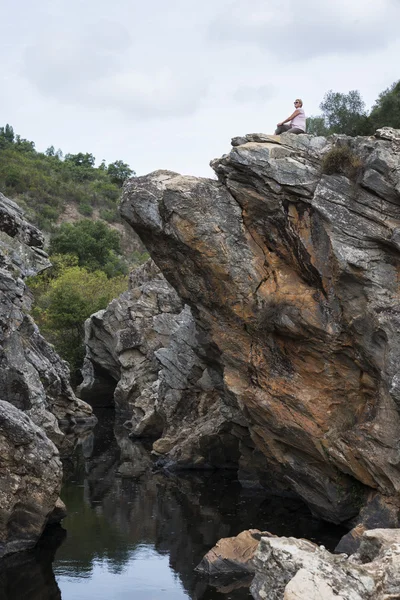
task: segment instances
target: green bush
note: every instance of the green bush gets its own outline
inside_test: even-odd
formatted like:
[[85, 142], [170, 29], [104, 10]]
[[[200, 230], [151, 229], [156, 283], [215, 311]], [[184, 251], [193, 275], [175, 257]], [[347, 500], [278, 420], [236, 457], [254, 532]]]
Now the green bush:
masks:
[[86, 199], [85, 201], [80, 202], [78, 208], [79, 208], [79, 212], [84, 216], [91, 216], [93, 213], [93, 208]]
[[81, 366], [84, 354], [84, 322], [93, 313], [107, 306], [110, 301], [128, 289], [128, 278], [124, 276], [108, 278], [105, 272], [101, 271], [91, 272], [76, 265], [77, 258], [70, 255], [50, 257], [54, 264], [52, 268], [36, 277], [30, 278], [28, 283], [34, 295], [36, 303], [32, 313], [41, 330], [54, 345], [62, 357], [69, 362], [73, 373]]
[[119, 220], [119, 216], [117, 212], [116, 207], [113, 211], [113, 209], [102, 209], [99, 211], [99, 215], [101, 219], [110, 223], [114, 223]]
[[337, 174], [341, 174], [351, 179], [356, 178], [362, 166], [362, 162], [352, 151], [348, 146], [342, 146], [333, 148], [325, 154], [322, 160], [322, 172], [328, 175]]
[[79, 266], [84, 267], [91, 271], [105, 268], [105, 265], [114, 260], [114, 256], [121, 255], [120, 241], [120, 237], [119, 233], [101, 221], [93, 221], [88, 219], [84, 219], [75, 223], [63, 223], [58, 230], [52, 237], [50, 244], [50, 254], [72, 254], [77, 256]]

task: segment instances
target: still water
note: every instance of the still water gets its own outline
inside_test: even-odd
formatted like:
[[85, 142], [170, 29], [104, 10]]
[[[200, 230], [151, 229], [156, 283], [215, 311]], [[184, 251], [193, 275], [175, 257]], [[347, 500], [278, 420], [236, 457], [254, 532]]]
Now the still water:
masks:
[[312, 539], [333, 548], [344, 532], [314, 520], [304, 506], [297, 501], [271, 497], [257, 491], [243, 490], [231, 472], [205, 472], [167, 473], [155, 470], [147, 449], [128, 440], [122, 429], [113, 426], [111, 413], [102, 414], [94, 437], [87, 438], [78, 450], [73, 461], [66, 465], [66, 479], [62, 497], [68, 508], [68, 515], [62, 526], [49, 529], [34, 552], [15, 555], [0, 564], [0, 600], [218, 600], [242, 600], [251, 598], [248, 588], [239, 583], [217, 587], [212, 586], [193, 570], [203, 556], [220, 538], [235, 535], [244, 529], [253, 528], [268, 530], [279, 535], [292, 535]]

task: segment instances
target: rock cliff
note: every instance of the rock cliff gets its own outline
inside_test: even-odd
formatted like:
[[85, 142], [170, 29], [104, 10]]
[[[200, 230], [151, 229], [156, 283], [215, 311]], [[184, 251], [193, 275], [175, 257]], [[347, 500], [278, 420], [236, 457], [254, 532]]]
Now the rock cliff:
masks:
[[51, 265], [43, 248], [44, 240], [40, 230], [25, 221], [22, 211], [16, 204], [0, 193], [0, 399], [9, 402], [26, 413], [36, 425], [43, 428], [48, 436], [60, 449], [65, 450], [69, 444], [61, 428], [65, 431], [75, 426], [77, 421], [86, 421], [91, 418], [92, 408], [75, 396], [70, 385], [68, 365], [57, 355], [52, 346], [42, 337], [38, 328], [28, 313], [32, 299], [29, 291], [24, 282], [24, 278], [37, 274]]
[[71, 450], [70, 433], [79, 423], [93, 426], [95, 422], [90, 406], [75, 397], [69, 382], [69, 369], [43, 337], [28, 312], [31, 304], [31, 297], [23, 279], [51, 266], [43, 249], [43, 236], [37, 229], [25, 221], [23, 214], [17, 205], [0, 194], [0, 556], [32, 547], [37, 541], [47, 522], [60, 520], [65, 514], [65, 506], [58, 500], [62, 479], [62, 469], [59, 452], [65, 453]]
[[[386, 128], [367, 138], [253, 135], [232, 139], [232, 152], [210, 163], [219, 179], [200, 179], [163, 171], [130, 180], [125, 186], [120, 212], [141, 237], [153, 259], [194, 320], [192, 341], [177, 354], [183, 358], [195, 353], [203, 364], [181, 389], [179, 411], [165, 412], [165, 397], [145, 391], [146, 403], [142, 422], [135, 403], [141, 392], [136, 389], [136, 379], [124, 380], [124, 394], [133, 398], [133, 432], [144, 433], [150, 412], [153, 424], [160, 416], [154, 449], [168, 461], [185, 454], [187, 467], [214, 463], [203, 458], [215, 439], [224, 447], [224, 417], [228, 434], [224, 457], [231, 456], [244, 481], [254, 483], [256, 479], [273, 491], [295, 493], [307, 502], [314, 514], [337, 523], [391, 526], [398, 524], [400, 479], [399, 456], [400, 428], [399, 320], [400, 216], [400, 132]], [[203, 372], [215, 374], [210, 383], [221, 419], [196, 442], [203, 456], [182, 451], [188, 436], [196, 437], [197, 414], [212, 415], [209, 402], [202, 407], [202, 394], [193, 394], [193, 383], [199, 388]], [[162, 356], [171, 357], [172, 334], [148, 357], [153, 363], [153, 380], [164, 381]], [[126, 336], [125, 351], [131, 360], [139, 345]], [[112, 375], [119, 380], [121, 363]]]
[[184, 305], [175, 291], [159, 271], [154, 262], [150, 260], [131, 274], [129, 290], [111, 302], [107, 309], [94, 314], [87, 322], [85, 339], [87, 352], [83, 369], [84, 380], [80, 388], [81, 397], [92, 403], [106, 404], [112, 396], [111, 389], [115, 388], [113, 399], [118, 413], [127, 417], [125, 425], [130, 431], [133, 438], [148, 437], [155, 439], [153, 449], [163, 463], [180, 468], [237, 468], [241, 440], [251, 442], [244, 418], [235, 403], [223, 400], [223, 382], [218, 363], [210, 362], [213, 351], [206, 337], [199, 332], [189, 306]]

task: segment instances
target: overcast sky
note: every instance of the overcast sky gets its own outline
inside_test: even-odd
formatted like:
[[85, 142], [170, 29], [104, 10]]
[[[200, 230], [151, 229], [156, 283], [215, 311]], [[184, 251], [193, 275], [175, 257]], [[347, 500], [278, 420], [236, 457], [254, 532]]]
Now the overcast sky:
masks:
[[301, 0], [112, 0], [14, 0], [1, 0], [1, 64], [0, 125], [10, 122], [16, 132], [36, 143], [37, 150], [43, 151], [52, 144], [66, 153], [91, 152], [99, 163], [123, 159], [140, 175], [163, 167], [188, 175], [213, 176], [208, 161], [229, 151], [231, 137], [253, 132], [272, 133], [278, 123], [292, 112], [294, 98], [302, 97], [307, 115], [318, 114], [318, 106], [328, 89], [343, 92], [359, 89], [369, 109], [380, 92], [400, 78], [400, 0]]

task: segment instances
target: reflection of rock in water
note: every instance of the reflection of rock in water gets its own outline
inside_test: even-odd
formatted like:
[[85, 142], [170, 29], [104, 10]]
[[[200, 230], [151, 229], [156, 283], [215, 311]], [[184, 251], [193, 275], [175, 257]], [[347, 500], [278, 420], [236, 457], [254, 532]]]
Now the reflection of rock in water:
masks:
[[322, 528], [321, 523], [313, 520], [307, 509], [300, 502], [278, 498], [266, 498], [263, 494], [243, 490], [231, 472], [214, 471], [173, 474], [154, 470], [151, 454], [140, 444], [132, 442], [123, 428], [114, 425], [115, 438], [110, 441], [110, 429], [113, 425], [112, 420], [107, 418], [108, 427], [96, 433], [92, 454], [75, 478], [75, 483], [66, 483], [63, 498], [69, 508], [69, 515], [65, 522], [68, 533], [67, 539], [57, 554], [57, 559], [65, 568], [65, 561], [73, 561], [70, 567], [90, 574], [94, 559], [105, 560], [112, 572], [120, 572], [138, 546], [145, 544], [153, 545], [159, 553], [169, 555], [171, 568], [179, 575], [183, 585], [192, 598], [210, 599], [213, 593], [202, 578], [194, 572], [194, 568], [219, 538], [235, 535], [244, 529], [255, 527], [281, 535], [307, 536], [322, 542], [329, 547], [333, 547], [341, 535]]
[[0, 566], [0, 600], [61, 600], [61, 594], [53, 573], [52, 564], [56, 550], [65, 537], [65, 530], [58, 526], [54, 526], [47, 529], [34, 550], [28, 552], [13, 554], [3, 559]]

